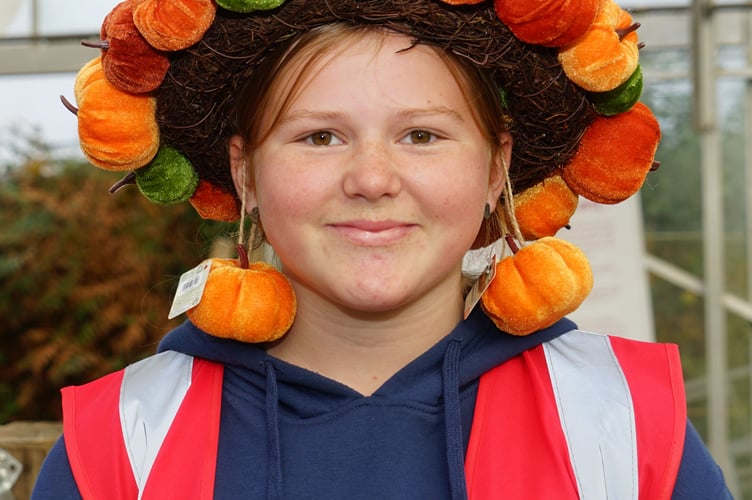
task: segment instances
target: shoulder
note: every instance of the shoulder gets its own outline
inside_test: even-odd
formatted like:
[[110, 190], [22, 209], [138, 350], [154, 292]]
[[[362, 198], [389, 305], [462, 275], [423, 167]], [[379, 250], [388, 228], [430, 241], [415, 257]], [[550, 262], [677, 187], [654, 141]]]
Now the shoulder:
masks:
[[[130, 365], [123, 369], [83, 385], [66, 387], [62, 391], [63, 399], [64, 431], [67, 437], [82, 425], [86, 426], [109, 415], [113, 418], [123, 418], [128, 421], [129, 410], [136, 411], [139, 415], [155, 413], [162, 414], [174, 414], [191, 387], [201, 386], [200, 382], [204, 380], [213, 387], [217, 382], [221, 383], [223, 369], [222, 365], [174, 351], [165, 351], [146, 358]], [[138, 405], [129, 405], [130, 401], [137, 401]]]
[[670, 430], [678, 441], [682, 441], [686, 415], [686, 404], [683, 377], [677, 345], [639, 341], [577, 330], [573, 330], [542, 345], [553, 387], [572, 387], [570, 396], [576, 399], [588, 387], [600, 394], [609, 389], [614, 393], [624, 393], [633, 407], [637, 420], [653, 421], [660, 415], [667, 426], [666, 433]]
[[222, 366], [208, 361], [175, 351], [163, 351], [131, 364], [124, 368], [82, 385], [66, 387], [62, 389], [64, 401], [80, 404], [86, 402], [89, 397], [104, 397], [104, 392], [115, 391], [120, 396], [121, 388], [126, 387], [130, 390], [142, 390], [146, 393], [153, 394], [169, 392], [187, 388], [198, 366]]
[[631, 375], [655, 376], [681, 380], [682, 376], [678, 347], [674, 344], [639, 341], [630, 339], [574, 329], [541, 345], [549, 358], [555, 355], [565, 358], [570, 362], [582, 363], [584, 367], [601, 366], [610, 363], [616, 363], [623, 370]]
[[[191, 456], [185, 447], [195, 445], [207, 451], [206, 457], [216, 456], [216, 435], [219, 425], [219, 413], [223, 371], [223, 365], [173, 351], [164, 351], [83, 386], [66, 388], [63, 392], [63, 425], [66, 452], [76, 483], [85, 496], [96, 498], [108, 498], [113, 486], [107, 477], [129, 478], [116, 486], [118, 490], [142, 491], [153, 465], [165, 463], [160, 470], [183, 466], [183, 462], [173, 457]], [[190, 441], [172, 440], [167, 453], [161, 448], [171, 434], [186, 435], [186, 429], [197, 422], [205, 423], [206, 432], [201, 433]], [[157, 456], [169, 457], [156, 463]]]

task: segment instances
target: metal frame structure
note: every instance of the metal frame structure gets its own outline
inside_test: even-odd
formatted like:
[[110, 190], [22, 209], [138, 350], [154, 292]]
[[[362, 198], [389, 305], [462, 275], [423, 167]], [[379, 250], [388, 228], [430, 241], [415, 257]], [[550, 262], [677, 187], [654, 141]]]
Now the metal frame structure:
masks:
[[[645, 261], [648, 271], [674, 285], [704, 298], [704, 316], [706, 376], [699, 380], [686, 381], [688, 397], [706, 398], [708, 420], [707, 445], [724, 471], [736, 498], [742, 498], [740, 475], [749, 476], [749, 471], [740, 474], [735, 465], [735, 455], [752, 454], [752, 437], [748, 436], [744, 443], [734, 446], [729, 437], [729, 382], [733, 375], [728, 367], [728, 344], [727, 317], [729, 313], [740, 317], [752, 324], [752, 140], [746, 140], [745, 173], [747, 293], [745, 298], [727, 292], [725, 258], [722, 165], [723, 159], [718, 104], [718, 82], [721, 77], [743, 78], [746, 86], [745, 105], [745, 138], [752, 138], [752, 8], [752, 2], [728, 4], [706, 0], [693, 0], [690, 7], [655, 7], [635, 9], [635, 17], [645, 19], [648, 26], [650, 17], [670, 15], [686, 24], [688, 40], [673, 41], [691, 46], [691, 75], [653, 74], [654, 79], [690, 78], [693, 89], [693, 125], [701, 150], [703, 277], [698, 277], [652, 255], [646, 255]], [[746, 67], [732, 70], [719, 68], [716, 51], [723, 44], [744, 46], [747, 58]], [[752, 340], [747, 368], [741, 375], [749, 378], [752, 385]]]
[[0, 37], [0, 75], [55, 73], [75, 72], [91, 58], [91, 51], [87, 51], [81, 47], [80, 40], [85, 38], [89, 39], [96, 34], [98, 27], [92, 26], [92, 32], [83, 34], [74, 33], [63, 35], [48, 35], [40, 25], [40, 9], [45, 0], [31, 0], [29, 4], [30, 10], [30, 19], [29, 32], [25, 36], [13, 37]]

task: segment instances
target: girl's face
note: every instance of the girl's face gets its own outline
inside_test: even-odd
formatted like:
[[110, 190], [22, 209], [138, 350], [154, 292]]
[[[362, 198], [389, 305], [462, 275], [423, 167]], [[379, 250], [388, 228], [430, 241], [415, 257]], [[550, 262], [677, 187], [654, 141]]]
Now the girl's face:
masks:
[[[461, 307], [461, 260], [479, 232], [486, 203], [495, 208], [504, 182], [502, 155], [508, 155], [512, 142], [506, 135], [495, 154], [480, 130], [462, 90], [444, 61], [428, 46], [411, 46], [408, 37], [373, 33], [341, 43], [304, 76], [303, 83], [263, 141], [250, 153], [246, 203], [248, 207], [258, 206], [265, 233], [302, 302], [310, 298], [353, 312], [384, 313], [424, 303], [441, 303]], [[235, 136], [230, 145], [236, 182], [244, 165], [243, 140]], [[277, 82], [294, 81], [303, 64], [297, 63], [282, 71]]]

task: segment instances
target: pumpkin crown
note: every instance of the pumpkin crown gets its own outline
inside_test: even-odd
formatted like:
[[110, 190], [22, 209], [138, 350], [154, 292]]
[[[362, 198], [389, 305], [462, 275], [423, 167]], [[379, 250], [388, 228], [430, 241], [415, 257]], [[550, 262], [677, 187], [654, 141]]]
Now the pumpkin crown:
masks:
[[257, 80], [269, 55], [283, 51], [301, 34], [319, 26], [334, 23], [385, 28], [411, 37], [415, 42], [434, 45], [476, 65], [495, 83], [507, 114], [514, 145], [508, 176], [516, 201], [502, 200], [502, 213], [521, 213], [517, 237], [535, 240], [551, 236], [567, 224], [580, 195], [600, 203], [618, 203], [638, 191], [654, 164], [653, 157], [661, 134], [657, 121], [648, 108], [638, 103], [642, 88], [636, 27], [628, 13], [609, 0], [315, 0], [123, 0], [104, 20], [98, 41], [83, 43], [102, 51], [76, 76], [75, 91], [78, 108], [62, 99], [77, 116], [82, 150], [94, 166], [115, 171], [131, 171], [117, 186], [136, 182], [143, 194], [156, 203], [171, 204], [188, 200], [202, 217], [226, 221], [239, 219], [241, 207], [231, 178], [227, 140], [239, 132], [233, 117], [237, 97], [246, 82]]
[[[616, 142], [620, 151], [599, 169], [562, 176], [574, 193], [597, 201], [623, 199], [637, 190], [651, 166], [659, 131], [636, 141], [610, 141], [622, 128], [607, 118], [628, 112], [638, 100], [642, 87], [636, 27], [628, 13], [610, 0], [555, 0], [543, 3], [529, 0], [286, 0], [124, 0], [104, 19], [100, 32], [101, 41], [83, 43], [101, 49], [101, 54], [79, 74], [75, 88], [90, 87], [94, 80], [101, 91], [77, 92], [80, 140], [83, 152], [98, 167], [118, 171], [139, 170], [154, 161], [160, 147], [166, 147], [182, 172], [188, 164], [196, 173], [192, 192], [179, 198], [189, 200], [203, 217], [234, 220], [239, 210], [230, 174], [226, 140], [237, 132], [232, 113], [240, 87], [253, 78], [269, 54], [285, 49], [297, 35], [328, 23], [380, 26], [412, 37], [416, 42], [432, 44], [470, 61], [489, 74], [500, 90], [511, 120], [510, 127], [515, 146], [509, 173], [513, 191], [518, 194], [566, 171], [590, 125], [599, 122], [606, 133], [590, 134], [600, 143]], [[624, 159], [641, 158], [628, 166], [636, 180], [628, 189], [610, 183], [610, 173], [624, 170]], [[152, 180], [153, 201], [171, 199], [174, 175], [163, 175], [161, 184]], [[121, 130], [142, 130], [136, 142]], [[558, 219], [548, 225], [559, 228]], [[154, 100], [157, 106], [141, 103]]]

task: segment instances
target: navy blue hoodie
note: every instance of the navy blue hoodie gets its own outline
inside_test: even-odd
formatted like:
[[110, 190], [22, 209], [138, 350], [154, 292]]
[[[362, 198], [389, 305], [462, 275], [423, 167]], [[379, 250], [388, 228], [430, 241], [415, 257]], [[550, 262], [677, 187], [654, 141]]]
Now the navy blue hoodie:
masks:
[[[368, 398], [337, 382], [267, 355], [261, 347], [209, 336], [188, 322], [166, 335], [158, 350], [173, 350], [225, 364], [215, 497], [219, 499], [261, 499], [266, 498], [309, 499], [465, 499], [463, 457], [468, 442], [479, 377], [491, 368], [532, 347], [576, 328], [568, 319], [529, 336], [517, 337], [501, 333], [483, 313], [477, 310], [447, 336], [392, 377]], [[690, 424], [674, 498], [689, 499], [730, 499], [722, 474]], [[32, 496], [33, 500], [79, 498], [61, 438], [47, 458]]]

